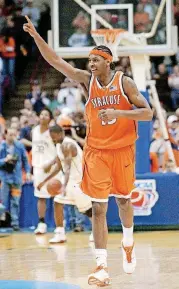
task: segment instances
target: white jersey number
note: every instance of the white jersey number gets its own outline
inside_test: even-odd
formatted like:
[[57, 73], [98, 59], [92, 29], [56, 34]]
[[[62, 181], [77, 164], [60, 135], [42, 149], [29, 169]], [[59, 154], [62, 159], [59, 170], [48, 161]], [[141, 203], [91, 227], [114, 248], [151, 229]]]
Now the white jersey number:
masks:
[[117, 120], [116, 118], [107, 122], [104, 122], [102, 119], [102, 123], [103, 127], [105, 125], [110, 125], [114, 124]]
[[106, 122], [102, 120], [102, 124], [103, 126], [106, 125], [114, 125], [112, 124], [116, 123], [117, 119], [116, 118], [112, 120], [111, 120], [107, 122]]
[[43, 145], [37, 145], [36, 148], [36, 152], [38, 153], [42, 153], [43, 154], [44, 153], [44, 149], [45, 149]]

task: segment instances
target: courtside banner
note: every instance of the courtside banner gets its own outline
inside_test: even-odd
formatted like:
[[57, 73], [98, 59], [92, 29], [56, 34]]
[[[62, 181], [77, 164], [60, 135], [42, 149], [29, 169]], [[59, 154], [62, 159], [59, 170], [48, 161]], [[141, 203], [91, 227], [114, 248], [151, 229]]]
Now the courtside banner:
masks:
[[155, 205], [159, 198], [159, 194], [158, 193], [156, 190], [156, 180], [152, 179], [143, 179], [141, 180], [136, 180], [135, 183], [136, 189], [133, 190], [132, 194], [131, 199], [134, 209], [134, 216], [148, 216], [152, 214], [152, 209]]

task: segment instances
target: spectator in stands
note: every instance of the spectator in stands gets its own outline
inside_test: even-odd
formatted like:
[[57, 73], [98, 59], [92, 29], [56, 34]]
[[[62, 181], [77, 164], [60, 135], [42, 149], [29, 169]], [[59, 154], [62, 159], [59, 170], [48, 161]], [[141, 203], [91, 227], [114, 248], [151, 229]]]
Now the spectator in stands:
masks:
[[3, 70], [3, 61], [1, 57], [0, 58], [0, 114], [2, 114], [3, 99], [3, 88], [2, 90], [3, 76], [2, 74]]
[[41, 93], [41, 88], [39, 83], [38, 80], [34, 80], [33, 82], [32, 80], [31, 87], [31, 92], [27, 93], [26, 98], [31, 100], [34, 96], [35, 97], [36, 94], [40, 95]]
[[[176, 164], [179, 168], [179, 120], [177, 116], [175, 115], [170, 115], [167, 120], [168, 131], [169, 133], [169, 137], [173, 151], [176, 163]], [[166, 160], [170, 159], [169, 158], [168, 154], [166, 154]]]
[[179, 37], [179, 0], [176, 0], [175, 7], [174, 5], [174, 10], [175, 24], [177, 25], [178, 29], [178, 39]]
[[28, 117], [32, 115], [33, 110], [33, 106], [30, 100], [31, 99], [25, 99], [24, 102], [24, 108], [20, 110], [20, 113], [23, 115]]
[[0, 6], [0, 34], [2, 32], [6, 25], [6, 20], [4, 16], [3, 15], [3, 10]]
[[118, 19], [117, 20], [117, 15], [113, 14], [111, 16], [111, 23], [114, 28], [119, 28], [127, 30], [128, 28], [128, 24], [127, 13], [125, 14], [123, 13], [118, 15]]
[[15, 8], [15, 2], [12, 0], [3, 0], [5, 1], [1, 1], [3, 6], [3, 14], [4, 16], [8, 16], [12, 14], [14, 12]]
[[[113, 24], [111, 23], [112, 21], [112, 15], [109, 11], [105, 10], [101, 10], [100, 9], [99, 14], [103, 19], [104, 17], [104, 20], [108, 22], [109, 24]], [[100, 24], [102, 23], [97, 22], [97, 29], [100, 29], [104, 27]]]
[[7, 30], [5, 31], [4, 31], [2, 36], [0, 38], [0, 51], [2, 56], [3, 62], [3, 75], [5, 76], [9, 76], [10, 80], [11, 88], [14, 92], [15, 86], [15, 60], [16, 56], [15, 47], [15, 41], [13, 37], [11, 35], [10, 37], [10, 32], [11, 31]]
[[19, 119], [21, 129], [22, 128], [23, 128], [28, 120], [29, 118], [25, 115], [22, 114]]
[[134, 15], [134, 21], [135, 33], [137, 33], [146, 32], [150, 30], [151, 24], [150, 20], [149, 13], [144, 10], [144, 5], [143, 3], [139, 3], [137, 6], [136, 11]]
[[39, 84], [40, 83], [36, 80], [34, 81], [33, 81], [32, 85], [31, 92], [28, 93], [26, 97], [28, 99], [30, 99], [33, 106], [34, 111], [37, 113], [39, 113], [45, 106], [42, 100], [41, 95], [42, 94], [41, 87]]
[[40, 17], [38, 28], [39, 29], [39, 33], [43, 39], [47, 42], [47, 34], [48, 30], [51, 30], [51, 20], [50, 11], [50, 7], [47, 3], [43, 3], [41, 8], [41, 12]]
[[33, 0], [26, 0], [27, 5], [23, 8], [22, 13], [22, 15], [25, 15], [23, 16], [27, 15], [31, 20], [33, 24], [37, 29], [38, 25], [38, 22], [40, 18], [40, 12], [39, 8], [35, 7], [33, 7]]
[[6, 210], [5, 206], [2, 205], [1, 200], [0, 201], [0, 224], [2, 219], [4, 219], [2, 217], [4, 214]]
[[53, 113], [55, 109], [59, 109], [58, 108], [60, 109], [60, 104], [57, 98], [58, 98], [59, 90], [60, 89], [55, 89], [53, 92], [53, 98], [48, 107], [49, 107], [49, 108], [52, 112]]
[[88, 16], [82, 11], [80, 11], [73, 21], [72, 24], [72, 26], [76, 29], [74, 33], [72, 34], [68, 40], [68, 45], [72, 47], [79, 47], [88, 46], [89, 44], [89, 33], [90, 21]]
[[39, 122], [39, 118], [36, 112], [34, 111], [33, 110], [32, 114], [29, 119], [29, 125], [33, 127], [34, 126], [36, 126]]
[[[5, 5], [5, 1], [4, 0], [0, 0], [0, 7], [3, 11]], [[4, 15], [3, 12], [2, 14]]]
[[129, 57], [121, 57], [120, 59], [119, 57], [119, 62], [116, 67], [116, 70], [122, 70], [127, 76], [132, 77], [132, 73], [130, 63]]
[[176, 170], [175, 165], [173, 161], [174, 160], [169, 159], [169, 161], [168, 159], [165, 165], [165, 168], [163, 172], [166, 173], [171, 172], [176, 173]]
[[104, 0], [85, 0], [86, 4], [89, 5], [100, 4], [104, 4]]
[[22, 77], [24, 70], [27, 64], [28, 58], [28, 54], [31, 49], [29, 41], [30, 42], [31, 41], [29, 35], [26, 34], [23, 29], [23, 24], [25, 23], [25, 19], [23, 15], [22, 14], [22, 7], [20, 6], [18, 6], [15, 10], [13, 18], [14, 24], [14, 35], [16, 43], [16, 78], [19, 79]]
[[18, 124], [19, 127], [20, 121], [19, 123], [19, 118], [15, 116], [14, 115], [11, 119], [11, 123], [10, 121], [11, 124], [14, 123]]
[[0, 144], [2, 142], [4, 135], [6, 122], [3, 116], [2, 115], [1, 113], [0, 115]]
[[154, 130], [153, 136], [153, 140], [150, 146], [150, 153], [155, 153], [157, 155], [158, 161], [159, 171], [162, 172], [163, 168], [164, 160], [164, 156], [166, 149], [165, 141], [164, 140], [160, 128]]
[[175, 115], [170, 115], [167, 120], [168, 128], [168, 130], [170, 134], [174, 139], [175, 141], [176, 137], [178, 131], [179, 121], [178, 117]]
[[168, 82], [168, 83], [172, 90], [171, 95], [171, 96], [173, 107], [174, 110], [178, 108], [179, 92], [179, 65], [177, 65], [173, 67], [173, 73], [169, 75]]
[[158, 73], [153, 76], [153, 80], [154, 78], [156, 82], [156, 86], [159, 97], [160, 103], [161, 101], [165, 108], [171, 109], [172, 108], [171, 97], [171, 90], [168, 84], [168, 76], [169, 76], [164, 63], [160, 63], [162, 64], [158, 65]]
[[117, 4], [118, 0], [105, 0], [105, 4]]
[[61, 88], [58, 94], [58, 101], [61, 105], [60, 104], [60, 109], [62, 110], [67, 107], [68, 108], [72, 111], [77, 111], [77, 110], [79, 106], [79, 102], [81, 102], [82, 96], [82, 92], [81, 90], [75, 82], [70, 80], [66, 78], [62, 84], [61, 83]]
[[23, 127], [21, 127], [19, 135], [19, 140], [23, 143], [25, 147], [28, 152], [31, 150], [32, 146], [32, 126], [29, 125], [29, 123], [28, 118], [26, 119], [24, 119], [23, 123]]
[[[1, 143], [0, 148], [0, 167], [1, 189], [1, 197], [2, 203], [6, 208], [6, 210], [10, 212], [11, 216], [11, 225], [15, 231], [19, 230], [19, 218], [20, 200], [22, 181], [22, 168], [24, 168], [26, 172], [26, 176], [27, 180], [30, 180], [30, 168], [28, 163], [25, 149], [23, 144], [16, 140], [17, 132], [13, 129], [8, 129], [7, 132], [5, 141]], [[10, 201], [10, 210], [9, 209], [9, 199]]]
[[148, 13], [149, 14], [149, 18], [152, 23], [153, 23], [154, 20], [158, 9], [158, 7], [154, 2], [153, 4], [153, 0], [140, 0], [139, 4], [140, 3], [144, 5], [144, 12]]
[[50, 106], [51, 101], [50, 100], [46, 91], [44, 91], [41, 93], [41, 97], [42, 103], [45, 104], [43, 105], [47, 107]]
[[175, 114], [178, 118], [179, 120], [179, 107], [175, 112]]

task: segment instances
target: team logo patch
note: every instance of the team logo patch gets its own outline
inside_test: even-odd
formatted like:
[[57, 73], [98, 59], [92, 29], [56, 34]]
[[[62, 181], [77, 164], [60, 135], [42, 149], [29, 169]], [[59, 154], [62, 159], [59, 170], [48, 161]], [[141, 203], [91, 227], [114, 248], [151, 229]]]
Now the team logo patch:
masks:
[[117, 90], [117, 86], [111, 86], [109, 89], [110, 91], [114, 91]]
[[148, 180], [136, 180], [135, 183], [136, 189], [132, 191], [131, 199], [134, 209], [134, 215], [137, 216], [148, 216], [152, 214], [152, 209], [155, 205], [158, 200], [159, 196], [157, 191], [156, 190], [156, 181], [151, 179], [146, 179]]

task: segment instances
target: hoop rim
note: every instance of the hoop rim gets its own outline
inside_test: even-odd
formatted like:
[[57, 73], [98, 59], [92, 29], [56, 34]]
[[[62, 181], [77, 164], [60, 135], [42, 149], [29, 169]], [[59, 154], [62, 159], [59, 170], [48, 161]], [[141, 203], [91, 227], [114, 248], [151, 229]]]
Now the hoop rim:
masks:
[[121, 28], [115, 29], [115, 28], [113, 29], [101, 29], [91, 30], [91, 34], [93, 35], [97, 34], [95, 35], [101, 35], [105, 34], [103, 35], [110, 34], [115, 35], [125, 32], [127, 32], [127, 30]]

